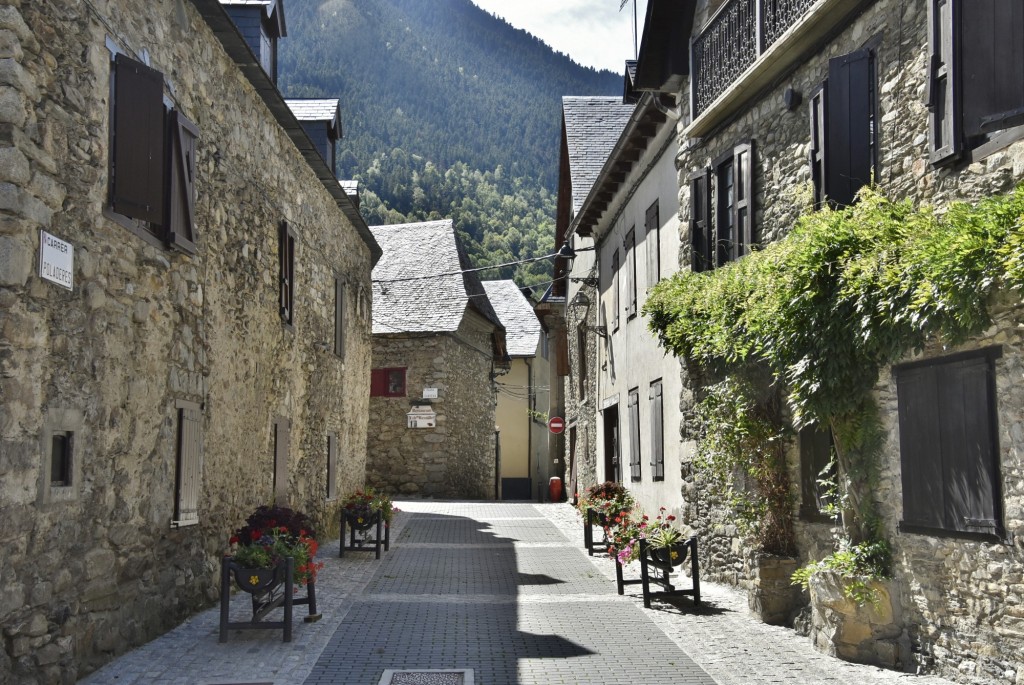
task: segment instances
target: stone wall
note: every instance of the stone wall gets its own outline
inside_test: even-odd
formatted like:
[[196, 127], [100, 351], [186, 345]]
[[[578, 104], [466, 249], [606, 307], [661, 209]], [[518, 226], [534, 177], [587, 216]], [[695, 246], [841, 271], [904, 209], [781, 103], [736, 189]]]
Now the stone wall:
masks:
[[[878, 183], [887, 195], [941, 208], [956, 200], [974, 201], [991, 194], [1005, 192], [1024, 179], [1024, 142], [1017, 141], [977, 162], [937, 168], [928, 163], [928, 111], [922, 103], [928, 57], [927, 3], [879, 0], [846, 25], [818, 51], [773, 83], [750, 89], [759, 95], [700, 139], [681, 137], [678, 161], [683, 240], [679, 258], [683, 269], [691, 265], [689, 177], [743, 140], [755, 140], [756, 223], [762, 243], [782, 238], [807, 206], [810, 193], [808, 98], [827, 76], [828, 59], [870, 46], [876, 55], [879, 135]], [[996, 324], [983, 336], [955, 349], [937, 341], [923, 355], [934, 356], [999, 344], [1003, 355], [996, 362], [1002, 503], [1008, 541], [993, 543], [898, 532], [903, 510], [895, 382], [888, 370], [882, 372], [877, 389], [889, 438], [883, 457], [882, 485], [876, 495], [882, 511], [885, 532], [895, 551], [894, 612], [903, 622], [912, 657], [895, 657], [890, 664], [907, 669], [926, 668], [966, 682], [1024, 683], [1024, 614], [1016, 601], [1024, 591], [1024, 547], [1020, 541], [1024, 528], [1024, 428], [1024, 396], [1021, 392], [1022, 354], [1020, 293], [1006, 294], [998, 305]], [[753, 587], [752, 554], [726, 512], [684, 467], [685, 491], [701, 493], [685, 513], [686, 522], [702, 532], [702, 570], [708, 577]], [[800, 521], [797, 528], [801, 559], [819, 558], [832, 550], [829, 524]], [[684, 415], [701, 383], [693, 374], [684, 371]], [[789, 112], [782, 96], [789, 87], [804, 95], [804, 104]], [[792, 473], [798, 475], [798, 453], [794, 445]], [[701, 10], [694, 25], [700, 27], [707, 16]]]
[[[388, 492], [431, 497], [470, 499], [495, 499], [495, 392], [490, 375], [492, 367], [492, 325], [473, 312], [467, 312], [457, 333], [378, 335], [373, 338], [373, 368], [406, 368], [407, 397], [372, 397], [369, 410], [372, 417], [368, 441], [367, 482]], [[437, 414], [435, 428], [408, 428], [406, 415], [412, 406], [430, 404]], [[422, 400], [423, 388], [437, 388], [437, 400]]]
[[[171, 0], [104, 0], [87, 4], [68, 0], [5, 0], [0, 6], [0, 332], [0, 546], [0, 683], [69, 683], [119, 653], [164, 631], [217, 597], [217, 567], [229, 534], [255, 506], [273, 499], [274, 418], [291, 420], [287, 500], [324, 522], [333, 504], [326, 502], [326, 432], [338, 434], [341, 489], [363, 483], [370, 350], [368, 306], [371, 252], [190, 2]], [[199, 126], [196, 175], [197, 254], [192, 256], [148, 242], [104, 215], [107, 194], [111, 54], [108, 43], [164, 73], [164, 97]], [[179, 400], [201, 405], [202, 463], [198, 526], [173, 528]], [[278, 225], [286, 219], [296, 233], [295, 327], [283, 327], [278, 308]], [[36, 276], [41, 229], [74, 246], [74, 291], [65, 290]], [[47, 481], [50, 430], [73, 431], [72, 485], [55, 494]], [[335, 276], [343, 280], [348, 304], [344, 358], [332, 354]]]

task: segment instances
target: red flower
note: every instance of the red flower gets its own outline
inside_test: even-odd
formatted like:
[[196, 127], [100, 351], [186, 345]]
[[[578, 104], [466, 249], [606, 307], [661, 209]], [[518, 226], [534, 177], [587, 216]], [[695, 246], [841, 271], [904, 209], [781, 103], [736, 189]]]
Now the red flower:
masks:
[[237, 535], [232, 535], [229, 539], [229, 544], [233, 545], [238, 543], [239, 539]]
[[262, 532], [258, 530], [255, 530], [251, 531], [251, 537], [253, 541], [259, 540], [262, 536]]
[[669, 515], [666, 519], [668, 521], [673, 521], [677, 518], [673, 515]]

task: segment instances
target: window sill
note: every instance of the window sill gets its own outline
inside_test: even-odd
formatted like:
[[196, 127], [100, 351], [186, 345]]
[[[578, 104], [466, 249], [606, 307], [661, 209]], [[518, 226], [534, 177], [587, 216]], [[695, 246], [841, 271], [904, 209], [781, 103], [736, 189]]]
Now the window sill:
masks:
[[971, 164], [984, 161], [987, 157], [1002, 151], [1014, 143], [1024, 139], [1024, 124], [1012, 128], [1006, 129], [995, 134], [986, 142], [970, 150], [965, 151], [959, 155], [949, 155], [942, 157], [929, 157], [933, 168], [949, 168], [953, 170], [959, 170]]
[[1011, 540], [1001, 528], [992, 533], [957, 531], [905, 523], [901, 521], [898, 525], [898, 532], [903, 533], [950, 539], [960, 539], [965, 541], [988, 542], [1000, 544], [1011, 544]]

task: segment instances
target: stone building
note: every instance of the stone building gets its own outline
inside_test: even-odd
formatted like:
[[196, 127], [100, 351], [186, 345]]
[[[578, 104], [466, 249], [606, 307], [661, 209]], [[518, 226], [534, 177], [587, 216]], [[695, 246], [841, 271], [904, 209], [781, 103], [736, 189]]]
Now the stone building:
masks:
[[[0, 6], [0, 397], [0, 545], [0, 683], [68, 683], [118, 654], [159, 634], [218, 597], [218, 565], [229, 535], [257, 505], [277, 500], [306, 511], [322, 526], [333, 517], [332, 497], [363, 484], [370, 371], [370, 274], [379, 249], [338, 182], [275, 88], [273, 64], [254, 54], [217, 0], [111, 0], [85, 3], [67, 0], [14, 1]], [[283, 29], [283, 2], [261, 4]]]
[[[692, 0], [681, 3], [651, 0], [645, 31], [660, 34], [660, 45], [692, 45], [689, 55], [662, 49], [652, 61], [668, 65], [682, 78], [648, 87], [680, 102], [678, 173], [682, 224], [680, 269], [710, 270], [744, 257], [754, 246], [782, 239], [809, 202], [856, 203], [856, 191], [873, 179], [888, 196], [943, 209], [956, 200], [976, 201], [1009, 190], [1024, 179], [1024, 8], [1014, 0], [975, 3], [958, 0], [811, 0], [777, 4], [762, 0]], [[881, 375], [875, 389], [887, 437], [875, 497], [894, 556], [891, 611], [875, 625], [859, 624], [844, 633], [830, 633], [816, 622], [822, 615], [847, 609], [815, 607], [814, 637], [817, 647], [845, 658], [874, 661], [894, 668], [932, 670], [963, 682], [1024, 683], [1024, 617], [1016, 601], [1024, 591], [1024, 489], [1024, 434], [1021, 430], [1022, 307], [1019, 293], [1006, 293], [994, 306], [995, 324], [983, 335], [959, 344], [938, 340]], [[829, 434], [804, 431], [790, 449], [790, 470], [797, 502], [797, 544], [801, 560], [820, 558], [831, 551], [832, 525], [819, 515], [813, 480], [829, 454]], [[703, 539], [703, 569], [709, 576], [753, 587], [753, 559], [730, 521], [713, 516], [714, 508], [694, 506], [686, 515]], [[934, 409], [946, 391], [923, 392], [951, 374], [965, 374], [979, 393], [944, 407], [942, 430], [924, 430], [910, 403]], [[689, 412], [696, 380], [683, 374], [682, 410]], [[688, 15], [681, 21], [665, 21], [682, 6]], [[956, 501], [972, 503], [970, 513], [957, 508]], [[970, 448], [954, 446], [954, 433]]]
[[[589, 297], [595, 294], [598, 268], [593, 238], [570, 230], [633, 110], [633, 105], [623, 103], [621, 98], [598, 96], [565, 96], [562, 100], [562, 117], [556, 225], [556, 245], [569, 244], [575, 257], [560, 256], [555, 260], [553, 284], [549, 295], [564, 302], [578, 301], [580, 291]], [[596, 382], [596, 350], [593, 331], [598, 324], [598, 307], [565, 307], [564, 312], [564, 328], [558, 328], [557, 374], [566, 379], [563, 398], [567, 436], [565, 442], [567, 490], [571, 496], [597, 483], [599, 479], [619, 481], [622, 477], [618, 452], [607, 455], [607, 465], [599, 471], [597, 463]]]
[[450, 219], [428, 222], [370, 227], [384, 254], [373, 271], [373, 345], [367, 473], [367, 482], [388, 492], [450, 498], [496, 499], [498, 487], [495, 416], [495, 377], [508, 367], [504, 330], [475, 271], [471, 267]]
[[547, 386], [547, 360], [542, 350], [543, 330], [531, 303], [513, 280], [483, 281], [488, 299], [505, 329], [509, 366], [508, 372], [497, 378], [496, 424], [498, 429], [499, 473], [501, 484], [500, 499], [547, 499], [547, 476], [552, 470], [548, 446], [546, 416], [551, 401]]

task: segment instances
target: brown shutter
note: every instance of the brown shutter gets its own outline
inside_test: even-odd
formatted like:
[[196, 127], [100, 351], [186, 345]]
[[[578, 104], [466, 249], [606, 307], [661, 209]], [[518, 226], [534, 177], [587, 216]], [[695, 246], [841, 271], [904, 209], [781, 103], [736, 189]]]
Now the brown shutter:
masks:
[[327, 437], [327, 499], [332, 500], [337, 498], [337, 435], [333, 432], [328, 432]]
[[344, 295], [344, 283], [342, 279], [335, 277], [335, 322], [334, 353], [340, 357], [344, 357], [344, 320], [345, 316]]
[[202, 452], [201, 429], [201, 409], [199, 404], [185, 401], [177, 401], [175, 406], [178, 410], [178, 433], [175, 506], [173, 525], [180, 526], [194, 525], [198, 523], [198, 502], [201, 483], [201, 458]]
[[935, 399], [937, 391], [935, 374], [926, 366], [898, 371], [897, 380], [898, 404], [903, 495], [903, 522], [908, 525], [939, 529], [943, 526], [944, 494], [941, 479], [941, 455], [939, 441], [939, 418]]
[[649, 403], [651, 419], [651, 455], [652, 477], [654, 481], [664, 481], [664, 438], [663, 415], [662, 382], [660, 380], [652, 383], [650, 387], [649, 398]]
[[629, 429], [631, 480], [636, 482], [641, 480], [641, 464], [639, 418], [639, 394], [638, 389], [629, 390], [628, 401]]
[[960, 26], [959, 44], [961, 65], [959, 79], [963, 117], [963, 134], [967, 139], [1024, 122], [1024, 3], [1019, 0], [971, 0], [962, 4], [959, 14]]
[[611, 267], [612, 279], [612, 309], [613, 313], [612, 330], [618, 330], [619, 326], [621, 305], [620, 300], [620, 281], [619, 271], [620, 265], [619, 256], [619, 252], [616, 248], [612, 255]]
[[295, 240], [293, 232], [287, 222], [281, 222], [279, 230], [279, 257], [280, 279], [280, 314], [285, 324], [290, 325], [294, 324], [294, 260]]
[[385, 396], [387, 388], [387, 369], [371, 369], [371, 397]]
[[198, 128], [177, 110], [170, 114], [170, 131], [171, 149], [169, 169], [169, 186], [168, 201], [169, 217], [167, 221], [168, 231], [167, 237], [168, 243], [191, 254], [195, 254], [197, 234], [195, 216], [195, 163], [196, 141], [199, 136]]
[[647, 260], [647, 287], [655, 286], [660, 280], [660, 227], [659, 204], [657, 200], [646, 210], [645, 223], [645, 236]]
[[733, 238], [735, 242], [731, 252], [733, 260], [750, 252], [751, 247], [754, 243], [754, 167], [754, 144], [752, 140], [735, 146], [733, 154], [734, 186], [733, 222], [734, 234]]
[[637, 310], [636, 264], [635, 233], [635, 226], [627, 233], [625, 237], [623, 250], [626, 261], [626, 286], [628, 299], [626, 308], [627, 318], [632, 318], [636, 316]]
[[113, 114], [113, 140], [111, 180], [111, 206], [114, 211], [125, 216], [160, 225], [164, 222], [164, 177], [165, 163], [163, 85], [163, 74], [121, 54], [115, 57], [114, 73], [115, 87]]
[[954, 78], [957, 66], [954, 48], [954, 29], [960, 6], [952, 0], [930, 0], [928, 5], [929, 13], [929, 72], [925, 99], [930, 111], [931, 145], [930, 162], [938, 163], [960, 153], [959, 101], [956, 90], [959, 86], [958, 79]]
[[283, 505], [288, 504], [288, 466], [290, 435], [290, 420], [279, 416], [274, 423], [274, 500], [276, 504]]
[[858, 190], [871, 182], [874, 149], [873, 130], [873, 59], [870, 50], [861, 50], [829, 60], [829, 76], [826, 84], [827, 110], [825, 173], [825, 195], [834, 205], [847, 206], [854, 202]]
[[713, 267], [713, 243], [710, 218], [711, 214], [711, 171], [709, 167], [691, 177], [690, 210], [690, 221], [692, 256], [691, 270], [701, 272]]

